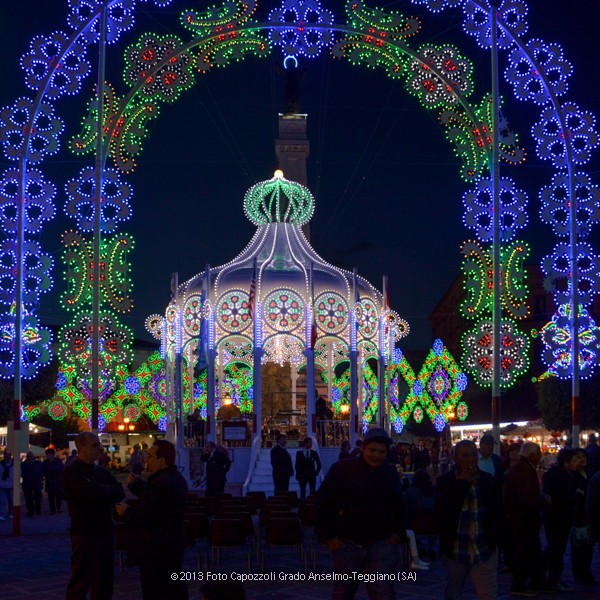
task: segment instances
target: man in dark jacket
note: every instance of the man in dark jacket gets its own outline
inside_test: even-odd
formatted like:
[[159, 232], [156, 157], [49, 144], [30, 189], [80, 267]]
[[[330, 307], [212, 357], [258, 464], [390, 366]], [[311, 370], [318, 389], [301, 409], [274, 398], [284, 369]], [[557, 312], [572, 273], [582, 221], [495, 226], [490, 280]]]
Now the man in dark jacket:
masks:
[[70, 533], [72, 546], [71, 575], [66, 594], [67, 600], [85, 600], [89, 590], [95, 600], [111, 600], [113, 591], [114, 551], [113, 516], [112, 512], [114, 504], [123, 500], [125, 496], [122, 486], [107, 470], [99, 467], [94, 464], [102, 452], [102, 447], [97, 436], [88, 431], [79, 434], [75, 441], [78, 451], [78, 457], [63, 471], [63, 485], [71, 520]]
[[315, 490], [316, 486], [316, 478], [322, 467], [318, 453], [312, 449], [312, 438], [306, 437], [303, 441], [303, 449], [297, 451], [296, 455], [295, 466], [296, 479], [299, 483], [300, 489], [300, 498], [303, 499], [306, 497], [306, 486], [308, 485], [311, 492]]
[[61, 513], [63, 494], [63, 475], [64, 465], [61, 459], [56, 456], [56, 452], [54, 448], [49, 448], [45, 450], [46, 458], [42, 464], [42, 473], [45, 483], [45, 489], [47, 493], [49, 502], [50, 514]]
[[372, 575], [366, 581], [369, 597], [376, 597], [380, 600], [389, 600], [395, 597], [392, 581], [381, 580], [377, 575], [395, 573], [398, 557], [398, 544], [406, 540], [406, 533], [401, 482], [396, 469], [386, 461], [390, 439], [385, 430], [376, 428], [368, 430], [362, 445], [363, 451], [362, 456], [337, 462], [332, 465], [318, 493], [317, 529], [320, 541], [326, 544], [332, 553], [334, 574], [349, 574], [348, 580], [335, 580], [333, 594], [335, 598], [353, 599], [361, 580], [352, 576], [353, 572]]
[[206, 463], [206, 497], [213, 497], [215, 494], [223, 494], [226, 480], [226, 474], [230, 466], [230, 462], [226, 455], [222, 450], [218, 450], [215, 442], [207, 442], [206, 452], [201, 455], [201, 460]]
[[586, 469], [589, 480], [597, 472], [600, 470], [600, 446], [598, 446], [598, 441], [596, 435], [593, 433], [588, 436], [588, 443], [585, 450], [587, 455], [587, 465]]
[[418, 446], [413, 449], [411, 458], [412, 462], [412, 470], [415, 471], [422, 469], [425, 471], [430, 464], [430, 459], [429, 450], [425, 446], [424, 442], [422, 440], [418, 442]]
[[126, 520], [133, 528], [133, 539], [135, 544], [128, 555], [128, 563], [139, 563], [143, 600], [187, 600], [188, 595], [186, 582], [170, 578], [172, 574], [181, 572], [185, 545], [184, 522], [188, 491], [187, 483], [175, 465], [176, 451], [173, 444], [165, 440], [156, 440], [149, 450], [147, 457], [147, 467], [151, 474], [146, 482], [134, 474], [130, 474], [128, 481], [130, 491], [139, 497], [139, 501], [124, 511]]
[[280, 434], [277, 438], [277, 443], [271, 450], [270, 454], [274, 485], [274, 493], [285, 492], [289, 491], [289, 480], [294, 471], [293, 469], [291, 456], [285, 448], [287, 440], [286, 435]]
[[[540, 530], [541, 524], [541, 510], [544, 502], [537, 473], [541, 458], [540, 446], [532, 442], [525, 442], [521, 448], [519, 461], [509, 470], [504, 490], [504, 500], [506, 512], [513, 536], [514, 546], [513, 575], [511, 591], [514, 595], [535, 596], [537, 591], [544, 587], [541, 554]], [[529, 579], [532, 587], [526, 587]]]
[[27, 510], [27, 516], [31, 518], [34, 514], [41, 515], [42, 485], [42, 463], [36, 460], [34, 454], [31, 451], [27, 453], [26, 459], [21, 463], [22, 487], [25, 499]]
[[543, 510], [543, 519], [547, 545], [542, 555], [543, 564], [548, 568], [548, 589], [557, 588], [553, 591], [573, 591], [570, 587], [560, 581], [564, 566], [564, 556], [569, 538], [569, 534], [574, 522], [576, 499], [576, 483], [575, 475], [580, 462], [576, 449], [564, 448], [558, 453], [557, 464], [551, 467], [544, 475], [542, 489], [550, 498], [550, 505]]
[[445, 600], [459, 600], [462, 596], [462, 591], [466, 577], [470, 575], [479, 600], [494, 599], [497, 595], [497, 575], [498, 555], [497, 551], [498, 525], [501, 513], [500, 490], [491, 475], [478, 469], [478, 455], [476, 445], [467, 439], [456, 444], [454, 458], [455, 466], [451, 471], [440, 476], [437, 481], [435, 491], [435, 502], [440, 524], [440, 549], [445, 558], [445, 565], [447, 573]]

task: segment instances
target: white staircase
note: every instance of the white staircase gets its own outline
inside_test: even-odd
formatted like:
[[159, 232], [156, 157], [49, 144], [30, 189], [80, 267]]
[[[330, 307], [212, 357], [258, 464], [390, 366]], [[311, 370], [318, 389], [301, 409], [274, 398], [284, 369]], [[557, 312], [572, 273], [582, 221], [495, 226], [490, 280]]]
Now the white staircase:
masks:
[[[274, 487], [272, 473], [272, 468], [270, 458], [271, 448], [261, 448], [248, 486], [248, 491], [264, 491], [267, 497], [274, 495]], [[293, 475], [290, 479], [289, 491], [295, 490], [299, 495], [299, 485]], [[292, 458], [292, 464], [294, 464], [295, 452], [293, 454], [289, 453]]]

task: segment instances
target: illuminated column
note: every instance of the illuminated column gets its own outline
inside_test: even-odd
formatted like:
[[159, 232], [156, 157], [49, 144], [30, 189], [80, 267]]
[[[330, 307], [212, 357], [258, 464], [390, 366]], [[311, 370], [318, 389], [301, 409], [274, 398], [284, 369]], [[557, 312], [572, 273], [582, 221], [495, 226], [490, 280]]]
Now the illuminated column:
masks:
[[385, 349], [386, 345], [385, 328], [385, 318], [381, 316], [379, 325], [378, 364], [378, 426], [387, 430], [387, 421], [385, 407], [385, 382], [386, 364]]
[[358, 294], [356, 277], [358, 272], [354, 268], [353, 275], [353, 295], [354, 305], [350, 304], [351, 308], [349, 317], [350, 330], [349, 334], [350, 346], [349, 354], [350, 368], [350, 395], [349, 399], [350, 413], [350, 419], [349, 432], [350, 442], [353, 448], [360, 431], [359, 418], [357, 375], [358, 375], [357, 327], [357, 323], [355, 307]]
[[335, 349], [334, 344], [332, 340], [328, 340], [326, 344], [327, 359], [328, 377], [328, 402], [332, 403], [333, 398], [332, 394], [333, 390], [334, 362], [334, 353]]
[[306, 374], [307, 396], [306, 412], [307, 426], [307, 435], [315, 435], [314, 410], [316, 398], [315, 397], [315, 374], [314, 353], [314, 349], [308, 347], [304, 353], [306, 357]]
[[224, 374], [224, 350], [220, 347], [216, 349], [216, 353], [218, 364], [218, 379], [217, 386], [218, 392], [217, 396], [219, 401], [219, 407], [221, 407], [224, 395], [224, 388], [223, 384]]
[[95, 172], [94, 207], [93, 236], [93, 261], [92, 274], [93, 278], [92, 303], [92, 347], [91, 358], [92, 362], [91, 383], [91, 429], [93, 433], [98, 433], [99, 425], [98, 421], [99, 411], [99, 396], [100, 332], [99, 316], [100, 310], [100, 260], [101, 226], [102, 178], [104, 159], [104, 134], [103, 130], [104, 122], [104, 92], [105, 70], [105, 51], [107, 27], [107, 8], [106, 3], [101, 3], [100, 14], [98, 54], [97, 111]]
[[492, 434], [498, 444], [500, 440], [500, 394], [501, 360], [500, 344], [501, 332], [501, 314], [502, 310], [501, 299], [501, 216], [499, 170], [499, 104], [498, 71], [497, 18], [497, 7], [492, 5], [490, 9], [492, 41], [491, 47], [492, 103], [492, 132], [493, 138], [492, 151], [492, 159], [490, 169], [492, 177], [493, 219], [493, 340], [493, 371], [491, 417], [492, 423]]
[[261, 318], [262, 312], [261, 307], [261, 303], [257, 301], [255, 306], [253, 326], [253, 386], [254, 429], [253, 433], [257, 436], [261, 436], [262, 426], [262, 359], [263, 355], [262, 340], [262, 322]]
[[178, 449], [183, 448], [183, 352], [182, 348], [183, 322], [182, 310], [178, 296], [176, 299], [177, 310], [177, 314], [175, 322], [175, 350], [176, 354], [175, 363], [175, 395], [175, 420], [175, 442]]
[[[307, 392], [306, 405], [307, 436], [314, 436], [316, 432], [314, 418], [315, 404], [316, 400], [315, 395], [315, 375], [314, 352], [313, 344], [315, 343], [316, 331], [313, 330], [314, 324], [313, 310], [314, 300], [311, 303], [307, 303], [305, 315], [306, 328], [305, 335], [306, 345], [303, 353], [306, 358], [306, 388]], [[310, 297], [314, 299], [314, 292]], [[312, 280], [312, 267], [311, 269], [311, 282]]]
[[364, 398], [363, 400], [364, 388], [363, 363], [363, 356], [361, 350], [357, 350], [357, 406], [358, 428], [357, 436], [362, 438], [363, 430], [363, 412]]
[[[208, 323], [208, 346], [207, 369], [207, 416], [208, 432], [206, 437], [206, 441], [216, 441], [216, 422], [215, 399], [215, 365], [216, 357], [214, 329], [214, 310], [212, 306], [209, 306]], [[210, 284], [208, 288], [210, 293]]]
[[172, 359], [168, 359], [165, 361], [166, 373], [165, 371], [167, 404], [166, 411], [167, 420], [166, 439], [174, 444], [176, 439], [175, 434], [175, 406], [176, 402], [175, 397], [175, 385], [174, 381], [175, 377], [175, 360], [173, 355]]
[[[292, 390], [291, 403], [291, 409], [295, 412], [297, 409], [297, 384], [298, 372], [295, 357], [292, 357], [290, 361], [291, 377]], [[293, 426], [297, 426], [297, 416], [293, 414], [291, 418], [291, 423]]]
[[189, 402], [188, 413], [189, 415], [193, 414], [194, 410], [194, 358], [195, 354], [190, 343], [188, 343], [188, 353], [187, 360], [188, 370], [189, 392]]

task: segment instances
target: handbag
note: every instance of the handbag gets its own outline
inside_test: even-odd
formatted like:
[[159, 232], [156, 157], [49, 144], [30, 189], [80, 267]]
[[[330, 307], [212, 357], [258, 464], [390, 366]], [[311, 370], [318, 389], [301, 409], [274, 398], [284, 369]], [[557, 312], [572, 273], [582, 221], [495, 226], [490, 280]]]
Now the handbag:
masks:
[[578, 527], [573, 527], [571, 530], [570, 537], [572, 546], [576, 547], [580, 547], [585, 546], [592, 544], [592, 530], [590, 524], [584, 526]]

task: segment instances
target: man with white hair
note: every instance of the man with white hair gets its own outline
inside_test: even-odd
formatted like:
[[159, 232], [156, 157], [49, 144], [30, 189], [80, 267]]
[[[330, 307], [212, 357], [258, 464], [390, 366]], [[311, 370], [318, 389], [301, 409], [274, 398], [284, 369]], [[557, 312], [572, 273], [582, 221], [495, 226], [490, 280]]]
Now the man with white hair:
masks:
[[511, 595], [533, 597], [544, 587], [540, 537], [541, 513], [543, 498], [537, 473], [537, 469], [541, 459], [541, 450], [539, 444], [527, 442], [521, 447], [519, 461], [509, 470], [504, 493], [504, 500], [508, 519], [512, 532], [515, 546]]

